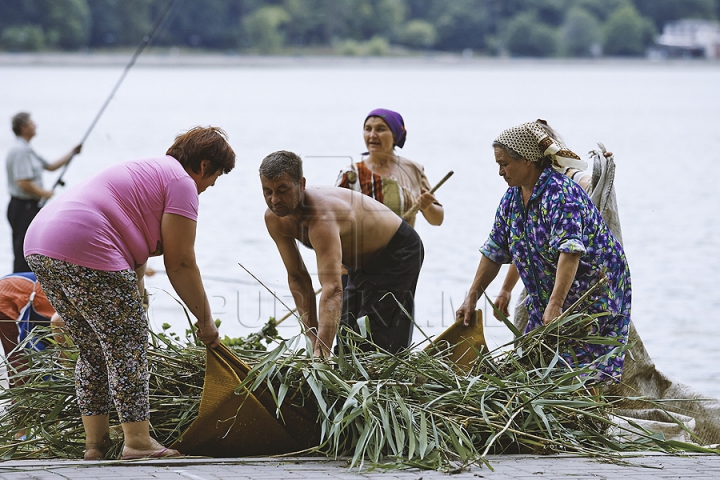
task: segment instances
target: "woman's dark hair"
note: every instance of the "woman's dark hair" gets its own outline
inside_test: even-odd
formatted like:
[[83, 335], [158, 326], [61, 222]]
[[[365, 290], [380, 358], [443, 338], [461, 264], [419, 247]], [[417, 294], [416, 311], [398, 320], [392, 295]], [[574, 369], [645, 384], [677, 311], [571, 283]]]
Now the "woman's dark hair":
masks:
[[[495, 141], [491, 144], [493, 148], [497, 147], [502, 149], [512, 158], [516, 160], [525, 159], [524, 157], [513, 149], [499, 142]], [[536, 163], [542, 170], [552, 165], [552, 159], [548, 156], [540, 158]]]
[[200, 167], [202, 160], [209, 160], [211, 169], [205, 171], [205, 177], [215, 174], [220, 169], [225, 175], [235, 167], [235, 154], [227, 140], [227, 134], [220, 128], [211, 126], [203, 127], [197, 126], [177, 136], [173, 145], [165, 153], [175, 158], [186, 168], [190, 168], [195, 173], [200, 173]]

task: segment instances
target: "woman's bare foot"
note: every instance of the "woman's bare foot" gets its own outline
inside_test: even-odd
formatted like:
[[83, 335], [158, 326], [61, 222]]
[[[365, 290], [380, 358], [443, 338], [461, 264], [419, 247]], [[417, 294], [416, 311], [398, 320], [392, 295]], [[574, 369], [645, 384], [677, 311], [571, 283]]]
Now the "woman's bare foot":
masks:
[[94, 444], [86, 443], [86, 446], [84, 456], [84, 460], [94, 461], [95, 460], [103, 460], [108, 452], [112, 445], [112, 442], [108, 434], [103, 440], [100, 444]]
[[84, 455], [84, 460], [89, 461], [103, 460], [105, 456], [105, 452], [104, 452], [99, 448], [95, 447], [91, 448], [86, 448]]

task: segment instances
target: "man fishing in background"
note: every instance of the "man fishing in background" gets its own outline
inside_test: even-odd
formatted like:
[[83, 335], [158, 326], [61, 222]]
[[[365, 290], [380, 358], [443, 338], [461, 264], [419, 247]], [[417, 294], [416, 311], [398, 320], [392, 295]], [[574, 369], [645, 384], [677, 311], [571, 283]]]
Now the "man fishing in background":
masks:
[[77, 154], [81, 152], [82, 144], [77, 145], [69, 152], [51, 164], [34, 152], [29, 143], [36, 134], [36, 126], [29, 113], [21, 112], [12, 117], [12, 129], [16, 136], [16, 141], [8, 153], [6, 161], [8, 188], [11, 198], [7, 212], [7, 217], [11, 227], [14, 257], [13, 272], [30, 272], [31, 270], [24, 258], [23, 247], [26, 232], [31, 222], [40, 210], [42, 202], [53, 196], [53, 191], [43, 188], [42, 176], [43, 170], [54, 171], [64, 166]]

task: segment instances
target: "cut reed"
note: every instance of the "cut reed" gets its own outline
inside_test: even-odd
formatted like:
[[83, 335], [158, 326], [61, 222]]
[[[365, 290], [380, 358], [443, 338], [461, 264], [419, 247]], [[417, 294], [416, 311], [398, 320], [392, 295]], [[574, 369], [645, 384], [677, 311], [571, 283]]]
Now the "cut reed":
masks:
[[[613, 404], [621, 399], [602, 396], [592, 364], [574, 368], [561, 355], [571, 342], [612, 343], [608, 339], [591, 336], [589, 327], [596, 319], [586, 314], [574, 314], [535, 330], [491, 352], [480, 352], [469, 373], [459, 373], [448, 360], [451, 349], [427, 351], [409, 349], [392, 355], [379, 350], [366, 353], [355, 346], [367, 340], [346, 329], [339, 333], [345, 337], [338, 355], [330, 360], [313, 359], [304, 334], [287, 339], [278, 338], [271, 321], [263, 334], [233, 341], [233, 351], [253, 369], [237, 390], [267, 388], [279, 406], [292, 398], [293, 404], [304, 404], [318, 412], [318, 446], [305, 453], [348, 458], [353, 468], [369, 465], [387, 468], [415, 467], [453, 471], [471, 464], [487, 464], [485, 457], [492, 453], [546, 453], [567, 452], [618, 460], [618, 452], [655, 450], [666, 452], [718, 452], [695, 444], [670, 441], [637, 425], [627, 436], [611, 434]], [[79, 458], [83, 451], [83, 431], [74, 390], [74, 361], [77, 351], [56, 345], [48, 335], [44, 338], [51, 346], [42, 352], [28, 352], [28, 369], [11, 373], [11, 380], [19, 383], [15, 388], [0, 390], [0, 403], [6, 406], [0, 414], [0, 458]], [[196, 417], [202, 393], [205, 350], [188, 334], [185, 340], [165, 332], [152, 335], [148, 352], [152, 435], [165, 445], [174, 442]], [[27, 427], [28, 440], [14, 440], [15, 432]], [[111, 457], [119, 453], [121, 438], [116, 433]], [[627, 347], [615, 341], [616, 353]], [[274, 346], [269, 352], [263, 349], [270, 340]]]

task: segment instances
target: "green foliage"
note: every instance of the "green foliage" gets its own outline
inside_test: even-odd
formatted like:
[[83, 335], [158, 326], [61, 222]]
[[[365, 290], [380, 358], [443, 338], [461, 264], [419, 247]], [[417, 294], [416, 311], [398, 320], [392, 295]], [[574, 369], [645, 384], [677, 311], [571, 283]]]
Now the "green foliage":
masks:
[[[18, 348], [23, 350], [28, 367], [20, 373], [5, 362], [10, 379], [17, 385], [11, 389], [0, 388], [0, 454], [0, 459], [57, 458], [81, 458], [84, 450], [84, 433], [77, 401], [75, 386], [75, 365], [80, 351], [70, 342], [61, 345], [49, 327], [36, 327], [33, 333], [49, 347], [40, 352], [24, 348], [33, 337], [28, 337]], [[150, 343], [147, 351], [151, 413], [151, 434], [162, 443], [168, 445], [178, 438], [197, 416], [204, 383], [206, 347], [198, 343], [191, 328], [185, 331], [185, 339], [170, 330], [171, 326], [165, 322], [160, 333], [150, 332]], [[275, 319], [271, 318], [261, 331], [244, 338], [226, 338], [222, 341], [247, 362], [254, 364], [267, 355], [267, 345], [278, 339]], [[111, 439], [114, 444], [106, 458], [116, 458], [120, 454], [123, 439], [114, 410], [111, 414]], [[13, 438], [22, 429], [28, 429], [27, 440], [20, 441]]]
[[341, 55], [346, 56], [361, 56], [365, 54], [364, 52], [363, 43], [351, 39], [347, 39], [342, 41], [336, 42], [334, 48], [335, 52]]
[[519, 338], [514, 349], [508, 350], [509, 344], [480, 356], [469, 372], [461, 373], [447, 359], [451, 349], [428, 351], [407, 350], [391, 354], [380, 351], [361, 352], [354, 344], [366, 340], [349, 331], [343, 331], [340, 354], [329, 361], [316, 360], [301, 346], [306, 342], [300, 337], [282, 342], [253, 368], [238, 389], [272, 388], [279, 408], [285, 398], [303, 398], [316, 407], [321, 441], [316, 450], [330, 457], [348, 457], [352, 468], [367, 464], [389, 468], [414, 467], [452, 472], [472, 463], [485, 463], [488, 453], [573, 453], [611, 459], [619, 452], [657, 450], [675, 453], [680, 450], [718, 452], [695, 445], [665, 442], [663, 438], [639, 427], [629, 435], [620, 427], [610, 434], [613, 424], [609, 414], [614, 400], [604, 397], [594, 388], [593, 365], [573, 366], [567, 364], [561, 355], [572, 342], [611, 342], [621, 351], [625, 346], [606, 338], [590, 337], [588, 326], [596, 321], [594, 317], [580, 314], [568, 316]]
[[146, 0], [87, 0], [92, 14], [92, 26], [90, 38], [91, 45], [98, 46], [136, 46], [150, 29], [153, 23], [153, 13], [152, 4]]
[[7, 27], [29, 25], [42, 26], [43, 14], [43, 0], [0, 0], [0, 30]]
[[[658, 32], [668, 22], [686, 18], [716, 19], [720, 14], [720, 0], [183, 0], [179, 0], [154, 41], [154, 45], [173, 45], [222, 50], [248, 49], [262, 53], [276, 53], [288, 46], [312, 47], [331, 46], [340, 54], [369, 55], [368, 49], [380, 54], [385, 49], [375, 37], [382, 37], [387, 45], [398, 43], [417, 49], [434, 49], [459, 52], [468, 49], [487, 54], [495, 54], [503, 46], [514, 55], [541, 56], [586, 56], [588, 44], [596, 43], [597, 26], [587, 15], [601, 23], [605, 32], [605, 53], [611, 55], [641, 55], [652, 41], [651, 22]], [[0, 37], [9, 29], [1, 46], [6, 49], [29, 50], [52, 48], [75, 50], [86, 47], [124, 47], [138, 45], [169, 0], [0, 0]], [[43, 41], [39, 42], [38, 30], [26, 30], [31, 26], [40, 29]]]
[[504, 31], [505, 46], [510, 54], [514, 56], [543, 57], [554, 55], [557, 50], [557, 31], [551, 27], [538, 21], [536, 15], [529, 13], [522, 13], [515, 16], [507, 25]]
[[716, 18], [720, 4], [717, 0], [634, 0], [635, 5], [640, 13], [640, 14], [653, 20], [657, 29], [661, 30], [664, 25], [669, 22], [687, 18], [711, 19]]
[[318, 12], [325, 12], [333, 7], [328, 0], [284, 0], [283, 7], [288, 13], [293, 20], [285, 26], [287, 43], [291, 45], [297, 45], [302, 46], [327, 44], [332, 38], [331, 30], [335, 30], [335, 22], [343, 20], [335, 15], [323, 15]]
[[378, 36], [373, 36], [366, 44], [367, 50], [367, 54], [371, 56], [383, 56], [388, 54], [390, 47], [388, 41], [384, 37]]
[[[254, 4], [261, 5], [267, 2], [235, 0], [205, 0], [199, 1], [177, 0], [177, 8], [173, 12], [166, 28], [159, 37], [159, 43], [167, 45], [181, 45], [195, 48], [232, 49], [236, 48], [244, 33], [241, 26], [243, 18], [247, 18], [251, 11], [245, 4]], [[151, 18], [157, 17], [159, 12], [154, 11]], [[252, 40], [249, 36], [246, 40]]]
[[400, 38], [401, 43], [416, 48], [430, 48], [437, 42], [437, 32], [434, 26], [430, 23], [424, 20], [411, 20], [404, 25]]
[[372, 31], [373, 36], [381, 36], [388, 40], [393, 39], [396, 35], [404, 22], [405, 16], [405, 0], [375, 0], [373, 3], [373, 17], [371, 24], [376, 26], [376, 30]]
[[395, 39], [399, 33], [404, 22], [405, 14], [405, 0], [325, 0], [326, 4], [325, 9], [315, 12], [326, 25], [326, 37], [332, 43], [337, 43], [337, 39], [351, 39], [359, 41], [367, 41], [376, 36], [382, 36], [389, 42]]
[[[570, 342], [609, 342], [607, 338], [588, 336], [588, 325], [596, 320], [590, 315], [571, 315], [518, 338], [516, 346], [504, 345], [493, 352], [484, 352], [468, 373], [460, 373], [447, 359], [450, 352], [441, 345], [432, 351], [405, 350], [392, 355], [381, 351], [361, 352], [354, 344], [365, 340], [346, 330], [341, 353], [330, 362], [313, 358], [303, 334], [281, 342], [270, 352], [236, 347], [232, 350], [252, 368], [241, 387], [270, 389], [279, 408], [285, 402], [305, 404], [318, 413], [318, 426], [323, 440], [313, 453], [332, 457], [347, 456], [354, 467], [369, 464], [390, 467], [414, 467], [453, 471], [472, 463], [487, 463], [485, 456], [490, 453], [530, 452], [537, 453], [567, 452], [618, 461], [618, 452], [645, 451], [720, 453], [720, 451], [680, 442], [666, 441], [661, 436], [637, 426], [631, 429], [614, 425], [609, 414], [614, 402], [624, 400], [605, 397], [593, 387], [593, 366], [569, 366], [560, 355]], [[44, 352], [27, 351], [28, 369], [18, 373], [9, 366], [11, 380], [19, 384], [13, 389], [0, 389], [0, 402], [6, 407], [0, 413], [0, 459], [79, 458], [83, 451], [83, 429], [75, 395], [74, 372], [77, 349], [55, 344], [49, 328], [37, 331], [50, 345]], [[148, 355], [152, 435], [165, 445], [171, 444], [197, 418], [203, 386], [206, 348], [152, 334]], [[116, 413], [111, 412], [111, 438], [114, 443], [107, 458], [117, 458], [122, 446]], [[16, 432], [28, 428], [27, 440], [15, 440]], [[663, 410], [662, 405], [645, 399], [650, 407]], [[267, 327], [270, 334], [274, 327], [272, 318]], [[617, 430], [617, 437], [607, 430], [613, 427]], [[625, 347], [617, 342], [613, 343], [619, 350]]]
[[23, 25], [21, 26], [9, 27], [2, 30], [0, 34], [0, 48], [11, 51], [37, 51], [42, 49], [44, 45], [44, 35], [41, 27], [34, 25]]
[[269, 321], [262, 327], [261, 331], [257, 332], [246, 337], [231, 338], [225, 335], [221, 342], [230, 347], [240, 347], [246, 350], [261, 352], [267, 351], [267, 346], [279, 338], [276, 319], [274, 317], [270, 317]]
[[46, 44], [68, 50], [75, 50], [86, 45], [90, 35], [90, 29], [91, 15], [87, 0], [44, 0], [45, 18], [44, 24]]
[[[9, 374], [15, 379], [22, 377], [23, 382], [10, 389], [0, 389], [0, 403], [8, 402], [5, 410], [0, 412], [0, 458], [82, 458], [84, 447], [84, 433], [75, 391], [75, 363], [78, 353], [77, 347], [65, 348], [53, 343], [51, 335], [48, 329], [43, 338], [52, 345], [41, 352], [25, 350], [28, 367], [21, 374], [10, 369]], [[150, 391], [152, 435], [162, 443], [169, 444], [181, 434], [197, 416], [204, 378], [204, 347], [192, 346], [154, 335], [147, 354], [150, 383]], [[122, 447], [122, 435], [119, 429], [117, 416], [114, 410], [111, 414], [111, 422], [116, 425], [111, 429], [111, 438], [114, 444], [107, 457], [118, 457]], [[27, 429], [27, 440], [17, 442], [13, 437], [20, 429]]]
[[384, 37], [376, 36], [365, 42], [361, 42], [351, 39], [347, 39], [336, 43], [335, 50], [338, 54], [346, 56], [383, 56], [388, 54], [390, 50], [390, 46], [388, 42]]
[[257, 48], [260, 53], [274, 53], [281, 49], [284, 44], [285, 34], [281, 28], [291, 20], [290, 16], [282, 7], [274, 6], [267, 6], [260, 8], [244, 19], [243, 26], [248, 35], [252, 40], [252, 44]]
[[541, 22], [551, 26], [560, 26], [563, 22], [566, 16], [566, 13], [572, 4], [573, 0], [545, 0], [541, 2], [530, 2], [528, 11], [533, 11], [534, 10], [537, 17]]
[[651, 43], [655, 30], [651, 21], [640, 16], [636, 9], [631, 6], [625, 6], [620, 8], [611, 14], [606, 23], [604, 28], [605, 32], [604, 50], [605, 54], [621, 56], [639, 56], [644, 55], [646, 49]]
[[445, 50], [463, 50], [467, 48], [483, 51], [488, 49], [490, 36], [496, 33], [496, 19], [492, 14], [493, 2], [476, 2], [472, 0], [455, 0], [451, 2], [442, 2], [434, 8], [433, 15], [438, 35], [437, 48]]
[[590, 13], [586, 10], [580, 7], [574, 7], [568, 13], [561, 30], [560, 50], [565, 56], [576, 57], [584, 57], [592, 55], [594, 46], [600, 46], [602, 39], [602, 33], [600, 22]]
[[613, 12], [622, 7], [631, 6], [633, 5], [631, 0], [574, 0], [573, 7], [583, 8], [592, 14], [602, 22], [606, 21]]

